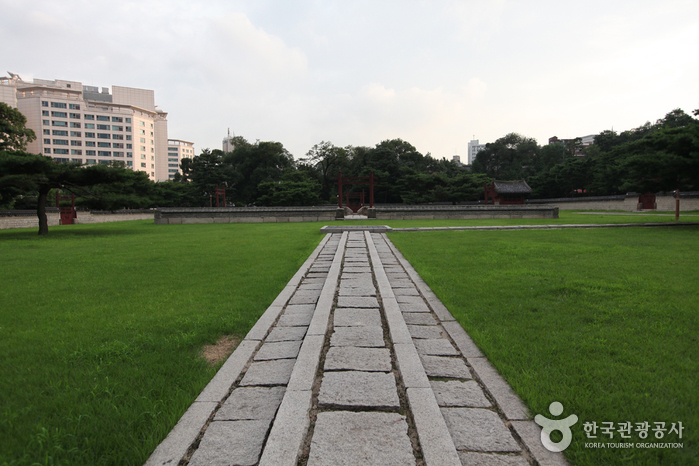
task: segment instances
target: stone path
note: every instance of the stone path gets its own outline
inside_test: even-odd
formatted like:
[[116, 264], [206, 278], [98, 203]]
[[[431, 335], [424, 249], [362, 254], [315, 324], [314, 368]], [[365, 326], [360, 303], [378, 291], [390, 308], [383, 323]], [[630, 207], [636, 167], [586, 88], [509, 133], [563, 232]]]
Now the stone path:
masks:
[[355, 231], [328, 234], [146, 463], [150, 465], [438, 465], [491, 465], [566, 464], [561, 454], [548, 453], [541, 445], [539, 427], [531, 420], [528, 411], [439, 300], [382, 232]]

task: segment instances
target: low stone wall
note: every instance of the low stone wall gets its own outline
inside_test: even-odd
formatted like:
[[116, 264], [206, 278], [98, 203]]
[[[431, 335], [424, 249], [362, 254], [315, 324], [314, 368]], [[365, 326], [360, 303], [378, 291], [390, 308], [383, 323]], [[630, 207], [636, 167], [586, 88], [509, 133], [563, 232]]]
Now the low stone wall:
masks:
[[[561, 210], [613, 210], [633, 212], [638, 210], [638, 194], [631, 195], [606, 196], [594, 197], [551, 199], [527, 200], [527, 205], [549, 205], [557, 207]], [[699, 210], [699, 193], [681, 193], [680, 202], [680, 209], [684, 211], [695, 210]], [[675, 198], [671, 195], [658, 195], [656, 198], [657, 211], [675, 211]]]
[[161, 208], [155, 210], [155, 224], [161, 224], [225, 223], [267, 223], [300, 222], [330, 221], [335, 220], [337, 206], [308, 206], [306, 207], [236, 207], [214, 208]]
[[[87, 224], [134, 220], [146, 220], [154, 218], [154, 211], [150, 210], [134, 210], [130, 211], [104, 212], [102, 211], [77, 211], [77, 217], [74, 221], [75, 224]], [[0, 229], [27, 228], [34, 228], [38, 229], [39, 225], [36, 210], [12, 210], [10, 211], [0, 211]], [[49, 227], [60, 225], [60, 215], [57, 208], [47, 208], [47, 219]]]
[[508, 218], [558, 218], [558, 208], [550, 205], [534, 206], [522, 205], [500, 206], [487, 206], [434, 205], [383, 207], [376, 206], [376, 218], [383, 220], [404, 220], [427, 219], [463, 219]]

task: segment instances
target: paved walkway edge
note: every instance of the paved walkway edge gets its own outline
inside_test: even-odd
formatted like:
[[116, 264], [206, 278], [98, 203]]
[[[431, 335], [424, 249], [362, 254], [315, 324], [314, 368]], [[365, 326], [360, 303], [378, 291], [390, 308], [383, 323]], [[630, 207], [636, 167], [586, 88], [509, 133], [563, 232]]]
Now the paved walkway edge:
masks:
[[532, 457], [542, 466], [564, 466], [568, 464], [562, 454], [550, 452], [543, 447], [540, 440], [541, 428], [531, 420], [528, 410], [506, 381], [489, 362], [451, 313], [388, 238], [383, 234], [387, 244], [440, 320], [442, 326], [465, 357], [468, 363], [505, 416], [511, 427], [527, 449]]
[[596, 228], [636, 227], [691, 226], [698, 226], [699, 222], [684, 222], [672, 223], [668, 222], [666, 223], [631, 223], [609, 224], [565, 224], [557, 225], [553, 224], [549, 225], [522, 225], [500, 226], [483, 226], [441, 227], [425, 227], [403, 228], [393, 228], [385, 231], [401, 232], [399, 231], [448, 231], [471, 230], [539, 230], [562, 229], [572, 229], [579, 228], [583, 229]]
[[331, 235], [327, 234], [301, 267], [290, 280], [282, 291], [264, 313], [209, 383], [181, 418], [165, 439], [157, 447], [146, 462], [145, 466], [177, 465], [186, 453], [212, 415], [219, 404], [225, 397], [233, 384], [243, 370], [272, 325], [276, 320], [288, 300], [329, 239]]

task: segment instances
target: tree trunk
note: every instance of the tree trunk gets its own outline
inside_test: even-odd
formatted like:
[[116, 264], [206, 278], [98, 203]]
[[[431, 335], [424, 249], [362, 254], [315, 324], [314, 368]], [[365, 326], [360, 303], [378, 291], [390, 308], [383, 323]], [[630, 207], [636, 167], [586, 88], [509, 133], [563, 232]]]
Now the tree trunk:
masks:
[[48, 235], [48, 225], [46, 213], [46, 206], [48, 194], [50, 190], [50, 187], [46, 185], [41, 185], [39, 189], [39, 196], [37, 202], [37, 214], [39, 222], [39, 235]]

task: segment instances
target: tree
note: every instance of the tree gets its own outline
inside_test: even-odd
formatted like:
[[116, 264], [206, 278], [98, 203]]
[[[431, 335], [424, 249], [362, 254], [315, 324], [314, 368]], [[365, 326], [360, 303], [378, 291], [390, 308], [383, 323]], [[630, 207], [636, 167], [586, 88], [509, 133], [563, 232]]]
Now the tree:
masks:
[[349, 167], [350, 154], [351, 148], [343, 148], [335, 146], [330, 142], [322, 141], [312, 147], [306, 155], [306, 158], [301, 160], [302, 163], [310, 166], [318, 173], [322, 184], [322, 190], [321, 195], [322, 199], [326, 201], [330, 199], [333, 185], [333, 180], [337, 178], [339, 172], [343, 171], [347, 174]]
[[473, 165], [474, 172], [486, 174], [493, 178], [501, 180], [511, 180], [526, 179], [526, 175], [533, 175], [533, 170], [536, 165], [540, 149], [535, 139], [525, 137], [515, 133], [510, 133], [494, 142], [486, 144], [486, 148], [478, 153]]
[[0, 102], [0, 151], [15, 150], [25, 150], [28, 143], [34, 141], [36, 138], [34, 131], [26, 127], [26, 117], [18, 110], [4, 103]]

